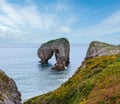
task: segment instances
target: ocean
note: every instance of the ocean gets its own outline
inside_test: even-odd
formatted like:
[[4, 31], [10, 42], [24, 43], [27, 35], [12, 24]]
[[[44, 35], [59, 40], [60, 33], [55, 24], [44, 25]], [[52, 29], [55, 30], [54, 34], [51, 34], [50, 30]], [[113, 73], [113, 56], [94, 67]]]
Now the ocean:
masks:
[[27, 43], [21, 44], [16, 43], [18, 44], [0, 44], [0, 69], [4, 71], [9, 77], [13, 78], [17, 85], [19, 91], [21, 92], [22, 96], [22, 101], [24, 101], [29, 98], [42, 94], [46, 93], [47, 92], [52, 91], [56, 89], [63, 83], [69, 79], [74, 73], [84, 60], [87, 51], [88, 45], [86, 44], [71, 44], [70, 55], [70, 63], [68, 67], [63, 71], [56, 71], [51, 69], [52, 65], [53, 67], [55, 63], [55, 58], [53, 55], [52, 59], [49, 60], [49, 64], [44, 66], [39, 63], [40, 59], [37, 56], [37, 49], [39, 48], [40, 44], [32, 43]]

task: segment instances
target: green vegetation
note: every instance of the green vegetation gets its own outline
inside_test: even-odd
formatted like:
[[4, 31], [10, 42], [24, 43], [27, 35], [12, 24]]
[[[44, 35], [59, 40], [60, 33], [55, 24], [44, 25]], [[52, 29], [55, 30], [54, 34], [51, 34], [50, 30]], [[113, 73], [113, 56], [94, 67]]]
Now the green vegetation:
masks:
[[2, 94], [4, 92], [6, 95], [7, 89], [9, 89], [9, 86], [5, 85], [6, 84], [9, 82], [9, 77], [6, 76], [4, 72], [0, 71], [0, 101], [3, 101], [4, 98]]
[[96, 41], [94, 41], [90, 43], [90, 45], [89, 50], [91, 47], [95, 47], [97, 43], [98, 45], [99, 43], [99, 47], [96, 48], [110, 47], [117, 47], [117, 46], [110, 44], [102, 42]]
[[51, 44], [55, 42], [63, 42], [64, 43], [69, 41], [65, 38], [58, 38], [60, 39], [52, 40], [51, 40], [41, 45], [46, 45]]
[[3, 101], [3, 97], [1, 93], [0, 94], [0, 100]]
[[116, 48], [119, 48], [120, 50], [120, 47], [118, 46], [117, 46], [110, 44], [102, 42], [94, 41], [90, 43], [89, 47], [87, 52], [89, 52], [92, 47], [101, 48], [99, 49], [103, 48], [107, 48], [108, 51], [112, 49], [112, 50]]
[[10, 81], [9, 80], [9, 79], [4, 73], [0, 71], [0, 79], [4, 82]]
[[79, 67], [75, 74], [66, 82], [59, 87], [59, 88], [52, 92], [50, 92], [46, 94], [32, 98], [25, 102], [24, 104], [120, 104], [120, 54], [115, 54], [117, 55], [104, 56], [100, 57], [96, 57], [89, 59], [83, 63], [81, 67]]

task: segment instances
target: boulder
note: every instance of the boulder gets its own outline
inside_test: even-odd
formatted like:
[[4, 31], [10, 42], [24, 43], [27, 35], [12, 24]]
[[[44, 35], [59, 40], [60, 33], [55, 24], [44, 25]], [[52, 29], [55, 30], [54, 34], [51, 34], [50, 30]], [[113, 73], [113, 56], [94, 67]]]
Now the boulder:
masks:
[[96, 56], [101, 56], [112, 55], [116, 54], [120, 52], [120, 46], [119, 45], [117, 46], [110, 44], [102, 42], [94, 41], [90, 43], [87, 53], [85, 59], [86, 60], [90, 58], [92, 58]]
[[56, 63], [52, 69], [59, 70], [64, 70], [67, 65], [69, 64], [69, 60], [70, 46], [69, 41], [65, 38], [59, 38], [61, 39], [52, 40], [45, 43], [41, 45], [37, 52], [38, 56], [41, 60], [41, 62], [40, 60], [41, 64], [47, 64], [49, 59], [54, 55], [52, 54], [55, 54], [56, 62]]
[[9, 78], [1, 69], [0, 72], [0, 104], [21, 104], [21, 95], [17, 88], [17, 87], [13, 79]]

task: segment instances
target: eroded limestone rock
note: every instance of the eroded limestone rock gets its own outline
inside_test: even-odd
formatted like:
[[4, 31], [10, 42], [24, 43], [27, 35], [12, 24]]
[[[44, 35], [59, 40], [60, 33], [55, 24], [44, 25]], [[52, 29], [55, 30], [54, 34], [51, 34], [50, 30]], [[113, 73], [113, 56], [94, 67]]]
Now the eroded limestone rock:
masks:
[[[120, 47], [118, 47], [104, 43], [98, 42], [92, 42], [88, 50], [87, 57], [92, 59], [85, 60], [82, 64], [77, 70], [72, 77], [71, 77], [57, 89], [53, 91], [49, 92], [45, 94], [34, 97], [27, 100], [24, 104], [119, 104], [120, 100], [120, 57], [120, 53], [117, 54], [113, 51], [118, 52], [119, 48]], [[97, 56], [95, 55], [100, 55], [103, 57], [101, 57], [91, 58], [93, 57]], [[108, 54], [114, 54], [116, 55], [112, 55], [108, 56]], [[104, 56], [101, 55], [106, 55]]]
[[21, 104], [21, 95], [17, 88], [17, 87], [14, 81], [12, 80], [14, 79], [9, 78], [1, 69], [0, 72], [0, 104]]
[[38, 50], [37, 55], [38, 53], [38, 57], [41, 59], [41, 63], [43, 64], [47, 64], [49, 59], [54, 55], [52, 54], [55, 54], [56, 62], [55, 67], [54, 65], [53, 69], [58, 70], [64, 70], [67, 65], [69, 64], [69, 60], [70, 46], [69, 41], [65, 38], [61, 38], [59, 39], [54, 40], [50, 41], [49, 41], [46, 43], [42, 44]]
[[93, 58], [93, 57], [98, 56], [113, 55], [116, 54], [120, 52], [120, 46], [119, 45], [117, 46], [109, 44], [102, 42], [94, 41], [90, 43], [86, 56], [85, 60], [86, 59]]

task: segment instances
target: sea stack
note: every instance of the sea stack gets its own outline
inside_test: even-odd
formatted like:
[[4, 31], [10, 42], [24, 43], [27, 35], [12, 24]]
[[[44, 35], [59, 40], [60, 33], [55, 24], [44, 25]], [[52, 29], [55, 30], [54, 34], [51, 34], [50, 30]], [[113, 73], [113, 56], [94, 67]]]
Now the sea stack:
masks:
[[58, 39], [49, 41], [41, 45], [37, 52], [38, 56], [41, 60], [41, 62], [40, 60], [41, 64], [47, 64], [49, 59], [54, 55], [52, 54], [55, 54], [56, 62], [53, 68], [51, 69], [60, 70], [64, 70], [65, 68], [69, 63], [70, 46], [69, 41], [65, 38], [60, 38]]
[[22, 104], [21, 101], [21, 95], [17, 88], [17, 87], [13, 79], [8, 77], [1, 69], [0, 71], [0, 104]]

